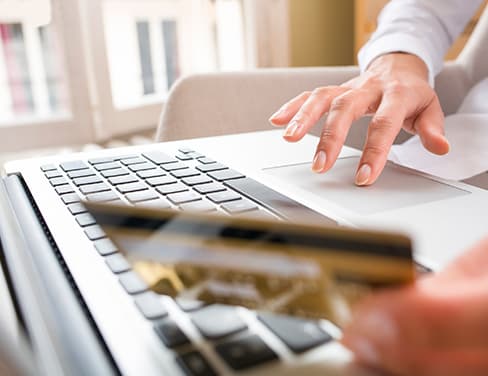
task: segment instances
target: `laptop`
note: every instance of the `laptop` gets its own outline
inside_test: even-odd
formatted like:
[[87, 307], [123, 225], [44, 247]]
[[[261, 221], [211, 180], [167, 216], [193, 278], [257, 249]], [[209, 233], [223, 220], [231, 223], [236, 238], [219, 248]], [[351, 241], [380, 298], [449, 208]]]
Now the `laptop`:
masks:
[[[416, 261], [425, 268], [435, 270], [442, 267], [486, 233], [483, 219], [488, 211], [488, 194], [486, 190], [465, 183], [446, 181], [390, 163], [374, 187], [359, 188], [354, 185], [354, 174], [361, 153], [345, 146], [335, 166], [328, 174], [318, 175], [311, 172], [311, 160], [318, 138], [308, 135], [298, 144], [283, 143], [279, 130], [178, 141], [11, 162], [7, 164], [2, 189], [6, 204], [3, 209], [15, 230], [1, 237], [14, 237], [21, 250], [4, 247], [4, 258], [19, 315], [37, 349], [43, 349], [44, 364], [51, 364], [49, 374], [200, 375], [290, 375], [303, 373], [309, 375], [374, 375], [371, 370], [362, 369], [353, 363], [351, 354], [336, 341], [341, 329], [330, 322], [276, 317], [260, 318], [256, 312], [244, 308], [202, 304], [197, 301], [180, 301], [153, 295], [82, 204], [81, 200], [204, 212], [220, 211], [225, 214], [290, 221], [301, 220], [324, 225], [400, 231], [411, 236], [415, 245]], [[26, 299], [25, 274], [37, 293]], [[22, 263], [19, 254], [26, 254]]]

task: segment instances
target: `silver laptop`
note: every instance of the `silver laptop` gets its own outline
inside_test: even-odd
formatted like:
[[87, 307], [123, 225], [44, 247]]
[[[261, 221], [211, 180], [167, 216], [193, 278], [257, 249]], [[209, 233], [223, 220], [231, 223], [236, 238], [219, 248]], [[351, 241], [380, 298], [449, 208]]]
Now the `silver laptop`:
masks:
[[[318, 140], [310, 135], [297, 145], [283, 142], [278, 130], [156, 144], [13, 162], [6, 166], [7, 176], [3, 180], [12, 214], [32, 267], [29, 273], [35, 277], [36, 285], [49, 303], [39, 314], [48, 324], [53, 351], [46, 355], [58, 366], [59, 374], [198, 375], [269, 375], [273, 374], [362, 375], [375, 374], [353, 364], [351, 354], [335, 340], [340, 337], [340, 329], [328, 321], [311, 321], [274, 316], [263, 317], [248, 309], [204, 304], [194, 301], [179, 301], [153, 295], [79, 201], [85, 200], [196, 211], [219, 211], [229, 215], [241, 215], [291, 221], [298, 219], [326, 225], [399, 230], [413, 236], [418, 264], [434, 270], [443, 266], [487, 232], [483, 220], [488, 212], [488, 191], [471, 185], [437, 179], [390, 163], [377, 183], [373, 187], [361, 188], [354, 186], [354, 174], [360, 155], [358, 151], [345, 146], [334, 168], [325, 175], [311, 173], [311, 156]], [[21, 292], [14, 290], [20, 273], [18, 267], [10, 275], [19, 313], [28, 328], [38, 327]], [[17, 251], [6, 249], [6, 264], [15, 263]]]

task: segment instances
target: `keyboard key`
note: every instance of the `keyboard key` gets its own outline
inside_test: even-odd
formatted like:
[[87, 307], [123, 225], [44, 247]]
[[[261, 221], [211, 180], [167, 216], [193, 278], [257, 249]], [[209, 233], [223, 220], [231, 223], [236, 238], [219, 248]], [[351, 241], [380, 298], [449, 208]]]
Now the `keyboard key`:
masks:
[[212, 172], [208, 174], [209, 176], [218, 181], [224, 181], [228, 180], [244, 178], [245, 176], [240, 173], [236, 171], [231, 169], [226, 169], [228, 170], [224, 170]]
[[[113, 202], [118, 200], [120, 201], [119, 197], [115, 192], [111, 191], [105, 191], [107, 192], [102, 192], [91, 194], [86, 196], [87, 200], [94, 202]], [[123, 204], [122, 200], [120, 203]]]
[[280, 216], [294, 221], [303, 220], [318, 224], [333, 226], [337, 226], [337, 222], [293, 200], [250, 178], [244, 178], [242, 179], [230, 180], [225, 182], [224, 185], [228, 186], [240, 193], [251, 198], [258, 203]]
[[109, 255], [105, 258], [105, 262], [112, 272], [116, 274], [120, 273], [125, 272], [131, 269], [130, 265], [126, 259], [121, 254], [117, 253]]
[[141, 293], [147, 290], [148, 288], [146, 284], [137, 274], [132, 271], [128, 271], [120, 275], [119, 281], [128, 294], [136, 294]]
[[81, 213], [83, 214], [76, 215], [75, 218], [78, 223], [81, 227], [85, 227], [87, 226], [94, 225], [96, 222], [94, 218], [88, 213]]
[[52, 171], [50, 170], [55, 170], [58, 168], [53, 164], [47, 164], [45, 165], [44, 165], [40, 167], [43, 172]]
[[120, 161], [123, 165], [128, 166], [138, 164], [142, 164], [147, 163], [147, 160], [145, 158], [137, 156], [138, 157], [130, 158], [124, 158], [120, 159]]
[[274, 351], [265, 344], [263, 340], [256, 335], [252, 335], [250, 336], [218, 344], [215, 348], [217, 352], [232, 369], [237, 370], [241, 370], [253, 367], [271, 361], [275, 360], [278, 358]]
[[138, 202], [135, 205], [139, 207], [156, 208], [162, 209], [166, 209], [171, 208], [171, 204], [166, 200], [163, 198], [159, 198], [155, 200]]
[[146, 170], [138, 172], [137, 171], [137, 176], [143, 179], [165, 176], [166, 174], [164, 171], [158, 168], [154, 168], [150, 170]]
[[228, 169], [228, 167], [219, 163], [214, 163], [210, 164], [205, 164], [196, 166], [196, 167], [199, 171], [207, 173], [207, 172], [211, 172], [215, 171]]
[[158, 151], [151, 151], [153, 152], [149, 152], [143, 153], [143, 156], [152, 162], [158, 165], [164, 165], [166, 164], [178, 162], [178, 160], [177, 159], [162, 152]]
[[154, 164], [153, 164], [149, 162], [144, 162], [146, 163], [141, 163], [133, 165], [131, 165], [128, 167], [132, 172], [136, 172], [141, 171], [154, 169], [155, 168]]
[[146, 180], [147, 181], [145, 182], [154, 187], [157, 186], [169, 184], [176, 183], [178, 180], [171, 176], [162, 176], [160, 177], [150, 178]]
[[80, 203], [75, 203], [67, 206], [71, 214], [75, 215], [87, 212], [87, 211], [84, 205]]
[[211, 183], [213, 181], [208, 176], [204, 175], [198, 175], [200, 176], [195, 176], [189, 177], [182, 179], [182, 182], [187, 185], [192, 186], [203, 184]]
[[259, 209], [257, 205], [251, 201], [250, 200], [242, 199], [243, 200], [234, 201], [221, 205], [222, 209], [224, 209], [227, 213], [232, 214], [238, 214], [246, 212], [254, 211]]
[[189, 156], [193, 158], [194, 159], [204, 158], [206, 156], [198, 152], [193, 151], [195, 152], [193, 152], [187, 153], [187, 156]]
[[60, 167], [66, 172], [77, 170], [85, 169], [89, 167], [88, 166], [85, 162], [81, 161], [70, 161], [68, 162], [64, 162], [60, 164]]
[[118, 250], [116, 246], [111, 240], [107, 239], [101, 239], [94, 242], [94, 245], [97, 251], [101, 256], [105, 256], [113, 254], [118, 252]]
[[278, 337], [295, 353], [301, 353], [321, 345], [330, 341], [333, 339], [330, 335], [323, 331], [315, 321], [302, 319], [291, 317], [265, 313], [258, 315], [261, 322]]
[[141, 182], [137, 182], [133, 183], [125, 184], [117, 186], [117, 190], [122, 193], [127, 193], [139, 191], [146, 190], [148, 189], [147, 185]]
[[89, 159], [88, 162], [89, 163], [93, 165], [112, 162], [115, 160], [111, 157], [100, 157], [102, 158], [97, 158]]
[[129, 172], [128, 171], [124, 169], [119, 167], [119, 168], [103, 171], [101, 173], [102, 176], [106, 178], [108, 178], [125, 175], [129, 174]]
[[139, 158], [139, 155], [123, 155], [121, 156], [117, 156], [112, 158], [116, 161], [125, 160], [126, 160], [134, 158]]
[[92, 176], [81, 177], [75, 178], [73, 179], [73, 183], [78, 187], [84, 185], [94, 184], [103, 182], [103, 181], [100, 177], [95, 175], [90, 175]]
[[216, 161], [210, 158], [206, 157], [202, 158], [199, 158], [198, 161], [199, 162], [203, 164], [209, 164], [216, 163]]
[[69, 204], [77, 203], [81, 201], [78, 195], [74, 193], [70, 194], [62, 195], [61, 198], [64, 203], [68, 205]]
[[93, 241], [101, 239], [106, 237], [105, 233], [101, 227], [97, 225], [91, 225], [93, 226], [85, 227], [84, 231], [88, 238]]
[[181, 183], [173, 183], [175, 184], [170, 184], [157, 187], [157, 191], [162, 194], [165, 195], [175, 193], [183, 192], [188, 190], [188, 187], [184, 185]]
[[177, 304], [184, 312], [188, 312], [195, 311], [204, 307], [207, 305], [206, 303], [198, 300], [181, 298], [180, 298], [175, 299], [175, 300]]
[[216, 206], [206, 201], [200, 200], [202, 201], [199, 201], [187, 203], [180, 205], [180, 209], [191, 212], [210, 212], [215, 211], [217, 210]]
[[62, 175], [60, 171], [56, 169], [54, 170], [50, 170], [45, 172], [45, 176], [49, 179], [53, 178], [62, 177]]
[[187, 165], [179, 162], [177, 163], [173, 163], [161, 166], [164, 170], [169, 172], [178, 170], [190, 168]]
[[118, 185], [122, 184], [126, 184], [136, 182], [139, 180], [137, 178], [131, 175], [121, 175], [123, 176], [119, 176], [113, 177], [108, 179], [109, 183], [115, 186]]
[[117, 162], [107, 162], [109, 163], [105, 163], [99, 164], [94, 166], [97, 171], [105, 171], [109, 170], [116, 169], [120, 168], [120, 164]]
[[196, 191], [201, 194], [206, 194], [224, 191], [228, 190], [221, 184], [219, 183], [213, 183], [209, 184], [199, 185], [193, 188]]
[[178, 151], [184, 154], [186, 154], [194, 152], [194, 150], [190, 148], [186, 147], [181, 147], [183, 148], [179, 148]]
[[193, 157], [189, 155], [187, 155], [183, 153], [178, 153], [174, 156], [178, 159], [182, 161], [186, 161], [193, 160]]
[[154, 192], [155, 191], [149, 190], [143, 190], [145, 191], [141, 191], [129, 193], [124, 196], [132, 203], [154, 200], [159, 198], [159, 195]]
[[162, 302], [160, 296], [152, 292], [148, 292], [146, 293], [135, 297], [135, 303], [138, 308], [141, 312], [146, 318], [151, 320], [161, 318], [167, 316], [167, 311]]
[[198, 171], [194, 169], [190, 168], [174, 171], [170, 174], [178, 178], [184, 178], [201, 175], [202, 174]]
[[168, 348], [172, 348], [184, 345], [190, 343], [189, 339], [173, 320], [167, 319], [159, 323], [154, 326], [155, 331], [162, 341]]
[[87, 168], [85, 169], [73, 171], [68, 172], [67, 174], [70, 179], [74, 179], [77, 178], [90, 176], [95, 175], [95, 171], [89, 168]]
[[74, 191], [70, 184], [66, 184], [64, 185], [58, 186], [55, 188], [56, 192], [60, 195], [62, 195], [70, 193], [74, 193]]
[[242, 199], [242, 197], [238, 194], [232, 191], [226, 190], [226, 191], [214, 193], [207, 195], [207, 198], [214, 202], [218, 204]]
[[86, 195], [94, 193], [102, 192], [111, 190], [111, 187], [105, 183], [99, 183], [95, 184], [92, 184], [80, 187], [80, 192]]
[[177, 205], [191, 202], [196, 201], [202, 200], [202, 197], [198, 194], [194, 192], [190, 191], [186, 192], [184, 192], [171, 194], [167, 195], [167, 199], [173, 203]]
[[49, 180], [49, 181], [53, 187], [56, 187], [61, 185], [68, 184], [68, 180], [63, 177], [56, 177], [58, 178], [53, 178]]
[[176, 359], [177, 362], [182, 369], [186, 376], [216, 376], [217, 374], [212, 368], [208, 362], [199, 351], [193, 351], [178, 356]]
[[192, 320], [203, 336], [209, 339], [219, 339], [229, 335], [237, 333], [247, 329], [247, 325], [245, 323], [240, 317], [234, 307], [215, 304], [207, 307], [196, 312], [192, 315]]

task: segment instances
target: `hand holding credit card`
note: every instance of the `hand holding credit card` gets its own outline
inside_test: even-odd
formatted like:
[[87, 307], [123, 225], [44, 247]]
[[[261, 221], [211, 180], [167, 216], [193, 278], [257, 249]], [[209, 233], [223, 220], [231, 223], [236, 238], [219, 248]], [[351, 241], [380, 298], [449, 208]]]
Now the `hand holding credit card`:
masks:
[[154, 292], [171, 297], [242, 306], [253, 309], [308, 318], [327, 319], [341, 326], [349, 319], [352, 305], [376, 288], [393, 286], [414, 282], [415, 271], [410, 240], [403, 235], [341, 228], [328, 228], [305, 224], [295, 224], [278, 221], [267, 221], [217, 215], [184, 213], [175, 211], [86, 203], [87, 208], [114, 243], [127, 258], [133, 268]]

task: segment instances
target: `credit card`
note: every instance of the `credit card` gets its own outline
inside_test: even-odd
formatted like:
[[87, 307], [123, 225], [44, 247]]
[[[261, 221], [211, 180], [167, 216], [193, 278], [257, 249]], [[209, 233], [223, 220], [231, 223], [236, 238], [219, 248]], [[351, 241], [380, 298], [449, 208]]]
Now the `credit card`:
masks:
[[133, 268], [155, 293], [182, 299], [241, 306], [257, 310], [314, 319], [327, 319], [342, 327], [349, 319], [353, 305], [375, 289], [413, 283], [415, 276], [415, 270], [410, 239], [404, 235], [342, 228], [330, 228], [306, 224], [248, 219], [221, 215], [184, 213], [176, 211], [90, 203], [85, 203], [88, 210], [118, 248], [126, 257]]

